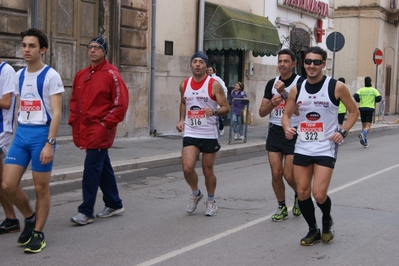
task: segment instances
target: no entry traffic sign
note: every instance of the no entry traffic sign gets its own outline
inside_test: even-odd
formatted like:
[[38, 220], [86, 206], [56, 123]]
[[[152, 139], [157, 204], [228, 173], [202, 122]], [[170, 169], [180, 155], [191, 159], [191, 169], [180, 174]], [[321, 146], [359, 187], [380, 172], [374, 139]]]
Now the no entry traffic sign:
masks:
[[377, 48], [376, 48], [373, 54], [373, 60], [376, 65], [380, 65], [382, 63], [383, 59], [383, 54], [381, 50]]

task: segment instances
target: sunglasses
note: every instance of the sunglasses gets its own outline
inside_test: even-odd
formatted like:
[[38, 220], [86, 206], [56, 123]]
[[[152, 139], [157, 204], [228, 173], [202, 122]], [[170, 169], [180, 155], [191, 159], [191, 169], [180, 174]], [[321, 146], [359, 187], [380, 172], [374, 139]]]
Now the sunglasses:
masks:
[[311, 65], [312, 63], [316, 66], [318, 66], [325, 62], [326, 61], [321, 60], [317, 60], [305, 59], [304, 62], [306, 65]]

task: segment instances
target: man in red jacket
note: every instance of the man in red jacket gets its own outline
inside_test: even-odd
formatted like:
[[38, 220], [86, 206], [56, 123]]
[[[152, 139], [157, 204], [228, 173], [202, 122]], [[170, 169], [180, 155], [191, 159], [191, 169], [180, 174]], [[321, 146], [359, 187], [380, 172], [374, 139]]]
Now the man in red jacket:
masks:
[[112, 146], [116, 134], [117, 124], [123, 120], [128, 107], [128, 90], [116, 67], [108, 62], [105, 58], [108, 51], [108, 46], [104, 39], [98, 37], [91, 40], [87, 48], [91, 63], [88, 67], [77, 72], [73, 84], [73, 90], [70, 102], [70, 115], [68, 123], [72, 126], [72, 133], [74, 142], [77, 147], [86, 151], [82, 184], [83, 202], [78, 208], [78, 214], [70, 219], [73, 223], [84, 225], [94, 222], [94, 208], [98, 187], [102, 190], [105, 209], [96, 215], [100, 219], [123, 213], [125, 210], [120, 199], [115, 177], [108, 153], [108, 149]]

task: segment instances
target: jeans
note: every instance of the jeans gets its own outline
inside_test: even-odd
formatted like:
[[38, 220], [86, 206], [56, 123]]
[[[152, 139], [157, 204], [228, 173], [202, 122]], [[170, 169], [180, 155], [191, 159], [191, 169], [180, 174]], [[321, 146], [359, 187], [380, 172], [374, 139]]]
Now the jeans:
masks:
[[239, 133], [240, 135], [244, 135], [243, 132], [243, 126], [241, 120], [241, 115], [234, 115], [233, 113], [232, 118], [232, 125], [234, 133]]
[[220, 115], [219, 118], [219, 130], [223, 130], [224, 128], [224, 126], [223, 121], [224, 121], [222, 117]]
[[84, 214], [89, 217], [94, 218], [94, 209], [98, 188], [99, 186], [103, 194], [103, 200], [106, 206], [115, 209], [123, 208], [122, 201], [120, 198], [113, 169], [108, 154], [108, 149], [87, 149], [84, 165], [84, 170], [82, 183], [83, 203], [78, 208], [78, 212]]

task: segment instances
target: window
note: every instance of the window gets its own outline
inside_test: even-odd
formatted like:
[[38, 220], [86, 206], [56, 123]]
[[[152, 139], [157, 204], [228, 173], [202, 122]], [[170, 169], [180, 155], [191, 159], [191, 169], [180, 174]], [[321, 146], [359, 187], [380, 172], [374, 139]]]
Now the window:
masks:
[[165, 41], [165, 55], [173, 55], [173, 41]]

